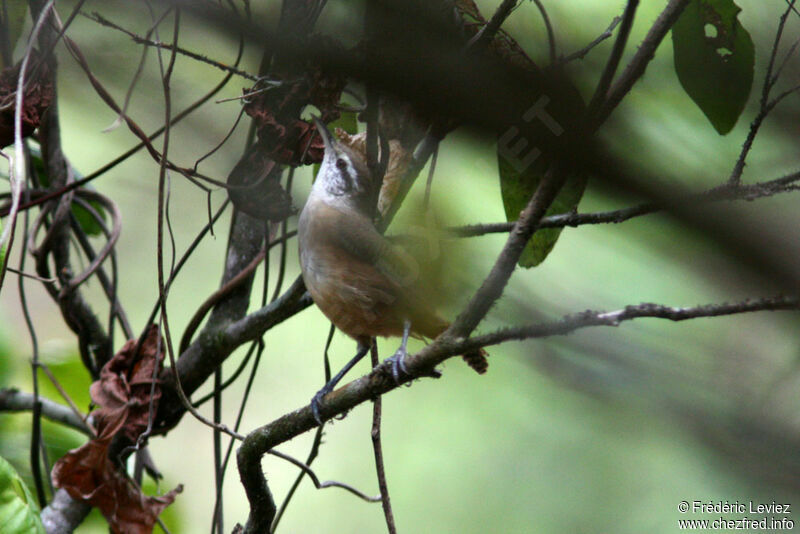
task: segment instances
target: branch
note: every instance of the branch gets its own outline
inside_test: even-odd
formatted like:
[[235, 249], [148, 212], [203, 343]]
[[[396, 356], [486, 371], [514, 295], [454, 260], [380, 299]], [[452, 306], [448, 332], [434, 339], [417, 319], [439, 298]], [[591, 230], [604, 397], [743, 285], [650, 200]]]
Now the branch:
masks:
[[[800, 181], [800, 171], [779, 178], [764, 182], [741, 186], [727, 184], [702, 192], [684, 196], [662, 204], [650, 202], [640, 204], [616, 210], [590, 213], [566, 213], [542, 218], [538, 228], [551, 228], [574, 227], [590, 224], [620, 223], [641, 216], [667, 210], [667, 206], [679, 204], [684, 208], [690, 208], [694, 205], [701, 206], [711, 202], [744, 200], [751, 201], [797, 190], [795, 182]], [[511, 230], [516, 223], [512, 222], [480, 224], [446, 228], [458, 237], [471, 237], [494, 233], [505, 233]]]
[[534, 194], [514, 225], [505, 245], [488, 276], [461, 313], [443, 335], [447, 337], [467, 337], [483, 318], [494, 303], [501, 295], [527, 243], [538, 227], [540, 221], [565, 182], [568, 171], [564, 166], [557, 162], [550, 166]]
[[117, 30], [129, 36], [135, 43], [175, 52], [195, 60], [212, 66], [225, 72], [233, 74], [254, 82], [260, 81], [259, 77], [237, 68], [215, 60], [173, 44], [153, 40], [139, 35], [120, 26], [105, 18], [97, 12], [94, 12], [90, 15], [86, 15], [87, 18], [96, 22], [101, 25]]
[[502, 25], [516, 6], [519, 0], [503, 0], [503, 1], [486, 25], [482, 27], [480, 31], [468, 42], [467, 47], [471, 49], [479, 49], [489, 44]]
[[606, 119], [645, 72], [647, 66], [654, 56], [656, 50], [690, 0], [671, 0], [654, 23], [632, 59], [617, 81], [611, 88], [604, 104], [598, 113], [597, 124], [602, 123]]
[[565, 335], [582, 328], [598, 326], [618, 326], [623, 322], [639, 318], [658, 318], [678, 322], [692, 319], [724, 316], [763, 311], [800, 311], [800, 301], [797, 297], [777, 296], [767, 298], [749, 299], [734, 303], [710, 304], [682, 308], [650, 303], [644, 303], [637, 305], [629, 305], [622, 309], [613, 311], [594, 311], [590, 310], [565, 316], [559, 321], [507, 328], [488, 334], [471, 338], [462, 342], [458, 350], [470, 350], [481, 347], [498, 344], [511, 340], [520, 340]]
[[[188, 392], [193, 392], [206, 380], [214, 368], [224, 361], [231, 352], [244, 342], [258, 339], [267, 330], [280, 323], [311, 305], [311, 298], [307, 295], [302, 279], [298, 277], [286, 292], [266, 306], [240, 319], [221, 327], [221, 323], [212, 328], [207, 327], [178, 359], [177, 370], [184, 388]], [[218, 317], [216, 321], [222, 321], [223, 317]]]
[[[373, 404], [373, 417], [371, 433], [371, 437], [376, 468], [376, 472], [380, 493], [380, 498], [387, 527], [389, 534], [397, 534], [397, 530], [393, 513], [391, 503], [386, 476], [381, 437], [382, 403], [382, 398], [379, 396], [374, 399]], [[373, 368], [380, 364], [379, 356], [375, 338], [371, 340], [371, 361]]]
[[612, 21], [606, 30], [593, 41], [581, 49], [559, 59], [559, 63], [564, 64], [577, 59], [582, 59], [594, 48], [605, 40], [611, 37], [615, 28], [621, 21], [621, 17], [617, 16]]
[[638, 0], [628, 0], [622, 19], [622, 23], [610, 55], [602, 74], [599, 82], [588, 108], [587, 114], [590, 120], [594, 120], [606, 100], [608, 90], [616, 72], [627, 42], [633, 23], [637, 7], [639, 3]]
[[43, 509], [40, 515], [41, 520], [47, 534], [72, 534], [82, 522], [88, 514], [91, 509], [89, 505], [83, 502], [75, 500], [63, 489], [57, 490], [48, 506]]
[[547, 33], [549, 49], [550, 63], [552, 65], [556, 64], [557, 49], [555, 37], [552, 25], [547, 12], [541, 0], [533, 0], [535, 4], [540, 12]]
[[[680, 308], [648, 303], [613, 311], [588, 311], [564, 316], [561, 320], [506, 329], [473, 338], [456, 340], [442, 336], [416, 354], [407, 356], [406, 362], [410, 375], [396, 382], [392, 373], [392, 362], [384, 361], [369, 373], [328, 394], [321, 411], [324, 419], [343, 414], [358, 405], [373, 399], [419, 377], [452, 356], [481, 347], [501, 343], [506, 341], [564, 335], [584, 327], [599, 326], [617, 326], [624, 321], [646, 317], [680, 321], [704, 317], [713, 317], [761, 311], [800, 310], [800, 300], [795, 297], [778, 296], [729, 304], [711, 304], [688, 308]], [[308, 405], [287, 414], [251, 432], [244, 441], [237, 453], [239, 469], [251, 506], [251, 520], [259, 510], [259, 499], [266, 498], [266, 483], [261, 472], [261, 457], [274, 447], [318, 426]], [[258, 527], [249, 523], [245, 532], [259, 532]]]
[[[527, 242], [534, 232], [539, 221], [565, 181], [567, 172], [560, 164], [554, 164], [550, 168], [523, 212], [490, 274], [455, 323], [428, 348], [449, 347], [454, 336], [462, 338], [470, 333], [502, 292]], [[280, 441], [272, 442], [271, 427], [293, 434], [286, 440], [313, 427], [317, 424], [309, 406], [283, 417], [272, 424], [252, 432], [246, 437], [237, 453], [237, 461], [241, 479], [250, 504], [250, 513], [245, 529], [246, 533], [265, 532], [275, 514], [275, 504], [261, 469], [261, 457]], [[350, 393], [349, 385], [330, 393], [326, 399], [334, 398], [331, 404], [327, 399], [320, 412], [324, 420], [328, 419], [337, 405], [337, 399], [343, 395], [342, 405], [355, 406], [367, 398], [374, 398], [426, 372], [413, 364], [409, 368], [410, 375], [398, 381], [393, 375], [390, 362], [375, 368], [373, 372], [360, 380], [362, 384], [360, 390], [368, 392], [366, 397]], [[455, 353], [445, 353], [440, 362]]]
[[[69, 427], [91, 436], [93, 433], [87, 424], [70, 408], [48, 399], [39, 396], [41, 414], [52, 421]], [[4, 389], [0, 389], [0, 412], [6, 411], [11, 412], [32, 411], [34, 408], [35, 398], [33, 394], [22, 392], [14, 388]]]
[[773, 77], [773, 70], [775, 59], [787, 18], [796, 1], [792, 0], [787, 3], [787, 8], [780, 18], [763, 84], [761, 97], [759, 103], [759, 112], [752, 122], [746, 138], [729, 179], [729, 185], [734, 186], [739, 184], [745, 165], [745, 161], [763, 121], [777, 104], [780, 98], [770, 102], [769, 97], [772, 88], [777, 81], [778, 74]]

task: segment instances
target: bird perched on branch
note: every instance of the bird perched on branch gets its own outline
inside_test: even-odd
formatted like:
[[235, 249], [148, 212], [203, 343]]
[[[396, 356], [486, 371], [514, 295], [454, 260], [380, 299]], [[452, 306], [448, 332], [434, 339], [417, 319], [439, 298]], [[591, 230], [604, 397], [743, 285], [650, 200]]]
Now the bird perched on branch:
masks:
[[[321, 421], [319, 412], [321, 400], [368, 351], [375, 336], [402, 336], [402, 344], [392, 358], [395, 380], [405, 371], [404, 361], [408, 336], [434, 339], [449, 327], [449, 323], [437, 315], [422, 287], [418, 262], [402, 248], [393, 244], [376, 229], [371, 216], [374, 210], [375, 188], [381, 185], [373, 183], [364, 155], [333, 138], [323, 123], [314, 119], [325, 144], [324, 158], [298, 224], [299, 255], [304, 282], [315, 303], [337, 328], [357, 341], [358, 349], [354, 358], [315, 395], [312, 401], [312, 409], [316, 420]], [[484, 373], [488, 365], [483, 349], [464, 355], [464, 359], [479, 373]]]

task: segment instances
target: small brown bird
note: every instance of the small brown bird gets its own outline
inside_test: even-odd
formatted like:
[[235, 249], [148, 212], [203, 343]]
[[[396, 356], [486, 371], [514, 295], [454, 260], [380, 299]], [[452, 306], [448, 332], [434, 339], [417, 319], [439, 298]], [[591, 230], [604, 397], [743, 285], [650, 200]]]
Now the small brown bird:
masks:
[[[448, 322], [437, 315], [421, 287], [418, 264], [404, 249], [393, 244], [376, 230], [371, 217], [375, 186], [363, 156], [332, 137], [322, 122], [314, 119], [325, 144], [324, 159], [298, 223], [299, 254], [303, 279], [312, 299], [337, 328], [358, 342], [357, 355], [313, 397], [312, 408], [315, 418], [320, 421], [319, 407], [323, 396], [331, 392], [340, 379], [368, 352], [372, 337], [402, 336], [402, 344], [393, 357], [393, 370], [396, 381], [405, 370], [404, 361], [408, 336], [435, 338], [449, 326]], [[480, 373], [486, 371], [485, 351], [464, 355], [468, 363]]]

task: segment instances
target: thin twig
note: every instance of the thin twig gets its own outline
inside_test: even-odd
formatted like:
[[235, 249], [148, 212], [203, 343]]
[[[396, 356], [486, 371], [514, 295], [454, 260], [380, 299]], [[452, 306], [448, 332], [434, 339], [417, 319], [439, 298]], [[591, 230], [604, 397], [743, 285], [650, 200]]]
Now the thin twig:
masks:
[[[230, 200], [226, 199], [211, 219], [197, 235], [181, 257], [172, 271], [167, 281], [166, 286], [167, 291], [189, 258], [206, 234], [210, 232], [213, 225], [221, 216], [229, 204]], [[148, 319], [145, 324], [151, 324], [155, 319], [156, 314], [160, 308], [161, 303], [160, 299], [158, 299]]]
[[[26, 202], [21, 205], [20, 209], [27, 209], [61, 196], [84, 185], [101, 176], [133, 155], [146, 146], [146, 143], [142, 141], [93, 172], [80, 179], [66, 185], [41, 197]], [[229, 72], [214, 88], [171, 118], [171, 124], [176, 124], [189, 115], [209, 100], [225, 86], [233, 75]], [[166, 127], [162, 126], [146, 137], [150, 143], [164, 132]], [[243, 52], [243, 40], [240, 40], [239, 50], [234, 65], [239, 65]], [[8, 214], [9, 208], [4, 206], [0, 211], [0, 217]]]
[[[377, 396], [373, 402], [373, 419], [371, 431], [371, 438], [372, 442], [379, 488], [382, 506], [388, 531], [391, 534], [397, 533], [386, 477], [381, 440], [381, 432], [382, 396]], [[378, 366], [380, 363], [376, 341], [373, 337], [371, 341], [371, 358], [373, 368]]]
[[195, 332], [208, 312], [218, 303], [226, 297], [233, 291], [244, 283], [250, 280], [253, 273], [258, 267], [265, 256], [265, 250], [263, 250], [241, 271], [209, 296], [200, 306], [192, 316], [185, 329], [179, 345], [179, 354], [181, 354], [187, 349], [190, 344]]
[[125, 114], [110, 94], [93, 73], [84, 55], [73, 41], [65, 36], [64, 41], [68, 50], [84, 72], [91, 85], [100, 98], [116, 113], [125, 120], [129, 130], [144, 143], [144, 147], [154, 160], [161, 165], [162, 158], [168, 169], [179, 173], [202, 190], [208, 191], [207, 187], [199, 183], [198, 179], [220, 187], [226, 187], [225, 183], [200, 174], [188, 168], [181, 167], [168, 160], [154, 148], [149, 138], [133, 119]]
[[[9, 164], [9, 178], [12, 195], [11, 205], [8, 218], [0, 238], [0, 247], [6, 247], [6, 253], [10, 253], [10, 248], [6, 246], [14, 228], [22, 190], [26, 180], [25, 154], [22, 135], [22, 121], [25, 79], [27, 69], [36, 39], [39, 33], [44, 26], [55, 0], [48, 0], [40, 12], [30, 36], [23, 58], [20, 65], [14, 102], [15, 106], [14, 113], [14, 155]], [[0, 287], [2, 287], [2, 273], [0, 273]]]
[[[161, 316], [169, 361], [175, 377], [176, 390], [184, 408], [198, 420], [211, 428], [216, 429], [238, 439], [244, 439], [241, 435], [231, 430], [226, 425], [216, 424], [201, 414], [195, 409], [183, 390], [180, 378], [176, 372], [177, 368], [169, 325], [166, 302], [167, 298], [164, 271], [163, 245], [164, 239], [164, 215], [165, 191], [167, 164], [167, 156], [169, 148], [170, 134], [171, 96], [170, 80], [176, 57], [176, 53], [173, 49], [168, 66], [164, 69], [159, 52], [159, 63], [162, 67], [162, 87], [165, 103], [165, 128], [162, 152], [164, 156], [160, 161], [158, 196], [157, 255], [159, 297], [162, 304], [161, 309]], [[179, 28], [179, 18], [180, 10], [175, 10], [174, 38], [177, 40]]]
[[[288, 226], [288, 217], [281, 222], [281, 245], [277, 278], [270, 302], [276, 300], [280, 295], [282, 291], [285, 278], [286, 268], [288, 256], [288, 241], [287, 236], [289, 235]], [[286, 186], [285, 190], [288, 195], [291, 195], [294, 177], [295, 168], [291, 167], [287, 176]]]
[[548, 38], [550, 64], [553, 65], [557, 62], [557, 50], [554, 32], [552, 25], [547, 12], [541, 0], [533, 0], [539, 10], [543, 20], [544, 26], [545, 26]]
[[[222, 496], [224, 477], [222, 453], [221, 433], [216, 427], [213, 431], [213, 459], [215, 491], [215, 505], [212, 520], [211, 534], [222, 534], [224, 531], [224, 512]], [[217, 425], [222, 424], [222, 368], [218, 367], [214, 373], [213, 398], [213, 422]]]
[[582, 59], [593, 49], [598, 45], [613, 35], [613, 31], [623, 18], [616, 16], [612, 21], [606, 30], [593, 41], [583, 48], [566, 56], [564, 56], [559, 59], [559, 63], [564, 64], [577, 59]]
[[[641, 216], [664, 211], [667, 205], [679, 205], [683, 208], [690, 208], [694, 205], [701, 206], [706, 203], [724, 201], [749, 201], [795, 191], [794, 184], [800, 180], [800, 171], [774, 180], [734, 187], [727, 184], [698, 193], [678, 197], [662, 204], [648, 202], [616, 210], [602, 212], [584, 213], [571, 212], [542, 218], [539, 228], [557, 228], [596, 224], [620, 223]], [[471, 237], [494, 233], [505, 233], [513, 229], [515, 222], [504, 222], [470, 225], [446, 228], [447, 231], [459, 237]]]
[[[122, 124], [122, 115], [127, 114], [127, 110], [134, 90], [140, 78], [143, 71], [148, 51], [148, 47], [143, 47], [141, 56], [132, 80], [127, 89], [123, 103], [121, 115], [117, 116], [111, 125], [102, 130], [104, 133], [112, 131]], [[161, 17], [153, 22], [147, 32], [147, 39], [155, 31], [157, 27], [172, 10], [168, 8], [162, 13]], [[87, 16], [87, 18], [92, 18]]]
[[[251, 392], [259, 365], [265, 346], [262, 338], [252, 343], [248, 353], [247, 360], [252, 352], [255, 351], [255, 359], [242, 397], [233, 430], [238, 432], [243, 418], [246, 404]], [[221, 473], [220, 486], [224, 482], [224, 478], [234, 446], [235, 440], [231, 439], [228, 444], [225, 456], [220, 469]], [[215, 497], [215, 515], [217, 510], [222, 510], [222, 505], [221, 503], [223, 495], [220, 490]]]
[[622, 22], [612, 50], [587, 110], [587, 114], [590, 122], [594, 122], [600, 110], [606, 101], [608, 90], [613, 80], [626, 45], [632, 27], [639, 1], [637, 0], [628, 0], [622, 18]]
[[764, 120], [775, 106], [792, 91], [779, 96], [776, 100], [769, 102], [769, 96], [772, 88], [777, 81], [777, 75], [774, 79], [772, 74], [775, 60], [787, 18], [796, 0], [790, 0], [786, 9], [780, 18], [763, 84], [759, 106], [759, 112], [752, 122], [746, 138], [728, 181], [729, 185], [735, 186], [740, 183], [748, 155], [755, 139]]
[[[84, 421], [84, 417], [75, 413], [71, 407], [64, 406], [46, 398], [39, 396], [38, 401], [40, 405], [40, 411], [41, 415], [54, 422], [61, 424], [79, 431], [89, 436], [93, 436], [95, 431]], [[0, 389], [0, 411], [14, 412], [23, 411], [34, 411], [35, 396], [30, 393], [25, 393], [13, 388], [9, 389]]]
[[601, 326], [615, 327], [626, 321], [641, 318], [658, 318], [676, 322], [694, 319], [733, 315], [763, 311], [800, 311], [800, 301], [797, 297], [777, 296], [768, 298], [748, 299], [734, 303], [708, 304], [691, 307], [676, 307], [650, 303], [626, 306], [622, 309], [611, 311], [594, 311], [590, 310], [565, 316], [559, 321], [507, 328], [488, 334], [474, 337], [463, 342], [459, 350], [465, 350], [497, 344], [512, 340], [520, 340], [565, 335], [582, 328]]
[[643, 75], [657, 48], [689, 2], [689, 0], [669, 0], [668, 4], [656, 19], [634, 55], [616, 82], [611, 86], [604, 103], [597, 116], [597, 124], [604, 122], [616, 107], [629, 92], [633, 86]]
[[197, 61], [202, 62], [229, 73], [236, 75], [254, 82], [260, 82], [259, 77], [234, 67], [172, 44], [152, 40], [148, 37], [142, 37], [126, 29], [103, 17], [98, 12], [94, 12], [90, 15], [86, 15], [86, 17], [102, 25], [119, 31], [129, 36], [135, 43], [170, 51], [193, 59]]
[[438, 157], [438, 150], [439, 146], [437, 144], [434, 150], [431, 158], [425, 190], [423, 202], [423, 208], [426, 212], [429, 209], [432, 186], [437, 161]]
[[25, 272], [15, 268], [9, 267], [5, 267], [6, 270], [21, 277], [31, 279], [39, 282], [48, 284], [52, 284], [57, 282], [57, 278], [44, 278], [37, 275]]
[[[221, 383], [219, 388], [222, 392], [225, 390], [237, 380], [247, 366], [258, 344], [257, 342], [252, 342], [240, 364], [228, 379]], [[193, 407], [198, 408], [206, 402], [215, 397], [216, 387], [215, 389], [199, 399], [193, 402]]]
[[476, 50], [488, 45], [507, 18], [517, 5], [518, 0], [503, 0], [495, 12], [492, 17], [468, 43], [467, 48]]
[[336, 481], [329, 481], [321, 482], [318, 477], [310, 467], [302, 462], [291, 456], [271, 448], [267, 453], [287, 461], [298, 467], [309, 476], [316, 489], [323, 489], [331, 487], [337, 487], [345, 490], [368, 502], [380, 502], [380, 496], [370, 496], [363, 492], [347, 484]]

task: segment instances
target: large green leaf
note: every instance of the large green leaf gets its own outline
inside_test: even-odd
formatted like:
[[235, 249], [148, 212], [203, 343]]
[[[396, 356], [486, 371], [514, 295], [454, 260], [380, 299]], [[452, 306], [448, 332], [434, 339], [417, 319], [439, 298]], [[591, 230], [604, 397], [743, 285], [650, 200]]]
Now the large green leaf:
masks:
[[691, 0], [672, 29], [675, 70], [684, 89], [707, 117], [718, 132], [723, 136], [732, 129], [744, 108], [751, 90], [753, 80], [755, 55], [753, 42], [748, 32], [736, 18], [741, 10], [732, 0]]
[[0, 532], [10, 534], [45, 534], [45, 530], [39, 517], [39, 509], [32, 494], [13, 467], [4, 458], [0, 457]]
[[[498, 151], [498, 160], [502, 198], [508, 221], [515, 221], [534, 193], [546, 171], [547, 165], [542, 158], [523, 168], [514, 164]], [[563, 228], [545, 228], [537, 230], [520, 257], [519, 265], [526, 268], [534, 267], [541, 263], [552, 250]], [[587, 180], [585, 175], [571, 175], [547, 211], [545, 215], [556, 215], [570, 212], [576, 209], [585, 189]]]

